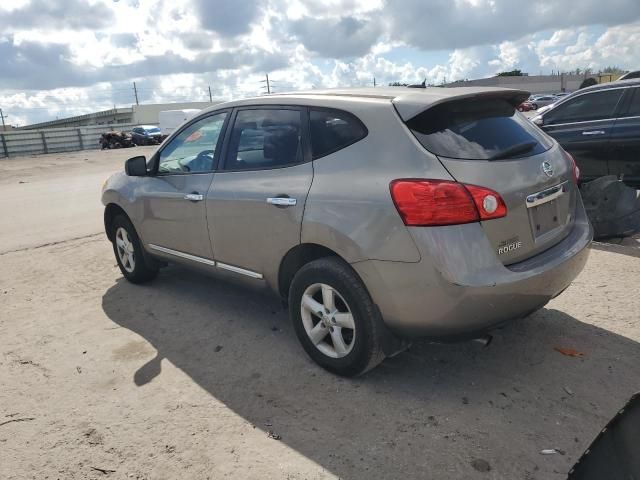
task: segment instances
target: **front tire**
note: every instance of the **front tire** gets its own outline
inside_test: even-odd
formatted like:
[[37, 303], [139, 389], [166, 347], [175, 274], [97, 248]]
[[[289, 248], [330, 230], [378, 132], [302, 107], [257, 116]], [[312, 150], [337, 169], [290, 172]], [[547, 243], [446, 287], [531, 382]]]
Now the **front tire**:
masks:
[[119, 267], [124, 277], [129, 281], [136, 284], [148, 282], [157, 276], [158, 270], [157, 266], [149, 265], [142, 249], [142, 245], [133, 225], [128, 218], [122, 215], [117, 215], [112, 223], [113, 250]]
[[342, 376], [350, 377], [362, 374], [379, 364], [384, 358], [381, 342], [382, 319], [379, 312], [361, 280], [348, 264], [337, 258], [328, 257], [313, 261], [302, 267], [295, 275], [290, 288], [289, 295], [290, 314], [296, 334], [307, 354], [318, 364], [327, 370]]

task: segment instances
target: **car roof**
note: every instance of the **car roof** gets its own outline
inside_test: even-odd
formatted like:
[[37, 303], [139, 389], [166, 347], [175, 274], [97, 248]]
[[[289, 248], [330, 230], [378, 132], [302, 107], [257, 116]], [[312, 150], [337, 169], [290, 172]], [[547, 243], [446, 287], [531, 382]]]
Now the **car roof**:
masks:
[[604, 89], [617, 88], [627, 87], [640, 86], [640, 78], [638, 79], [630, 79], [620, 80], [612, 82], [608, 82], [595, 85], [578, 90], [573, 93], [579, 92], [583, 93], [586, 92], [600, 90]]
[[484, 97], [496, 97], [507, 98], [513, 101], [515, 106], [528, 98], [529, 92], [521, 90], [492, 87], [435, 87], [419, 88], [397, 87], [363, 87], [357, 88], [322, 89], [274, 94], [237, 100], [217, 105], [202, 112], [214, 111], [219, 109], [240, 106], [261, 104], [266, 105], [270, 104], [305, 105], [312, 101], [314, 105], [333, 106], [337, 100], [342, 104], [367, 102], [372, 103], [392, 103], [404, 120], [408, 120], [421, 112], [438, 104], [456, 99]]
[[149, 129], [154, 129], [159, 128], [158, 126], [154, 125], [139, 125], [135, 128], [141, 128], [146, 130]]

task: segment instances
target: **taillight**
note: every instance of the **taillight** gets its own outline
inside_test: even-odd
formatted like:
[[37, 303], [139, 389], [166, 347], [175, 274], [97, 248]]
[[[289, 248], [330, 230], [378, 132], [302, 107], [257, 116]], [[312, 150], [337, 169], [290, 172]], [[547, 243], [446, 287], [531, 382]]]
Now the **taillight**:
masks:
[[485, 220], [506, 216], [507, 212], [506, 206], [499, 194], [492, 190], [474, 185], [467, 185], [452, 181], [440, 180], [400, 179], [390, 183], [391, 196], [406, 226], [438, 226], [470, 223]]
[[580, 170], [576, 163], [574, 157], [566, 151], [562, 151], [565, 155], [570, 161], [572, 168], [572, 175], [573, 181], [577, 184], [579, 183], [580, 177]]

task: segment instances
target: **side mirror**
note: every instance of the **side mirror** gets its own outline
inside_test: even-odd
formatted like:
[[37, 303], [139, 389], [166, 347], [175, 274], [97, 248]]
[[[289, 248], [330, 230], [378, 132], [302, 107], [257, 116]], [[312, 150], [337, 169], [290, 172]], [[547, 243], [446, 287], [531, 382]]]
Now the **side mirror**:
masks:
[[544, 124], [544, 117], [540, 116], [533, 120], [533, 123], [538, 126], [543, 126]]
[[129, 159], [125, 163], [125, 171], [126, 175], [131, 176], [147, 176], [146, 156], [137, 156]]

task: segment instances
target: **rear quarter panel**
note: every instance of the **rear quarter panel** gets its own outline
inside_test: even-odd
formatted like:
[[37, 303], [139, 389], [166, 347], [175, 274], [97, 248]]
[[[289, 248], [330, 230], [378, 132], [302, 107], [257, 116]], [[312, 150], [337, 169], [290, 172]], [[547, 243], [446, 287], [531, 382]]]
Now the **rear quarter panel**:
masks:
[[334, 250], [350, 263], [371, 259], [404, 262], [418, 262], [421, 258], [413, 240], [397, 211], [390, 195], [389, 185], [392, 180], [400, 178], [451, 178], [437, 159], [422, 148], [400, 120], [390, 102], [371, 103], [355, 102], [347, 106], [331, 105], [351, 112], [361, 119], [370, 133], [364, 139], [333, 154], [314, 160], [314, 177], [307, 201], [302, 228], [302, 243], [318, 243]]

